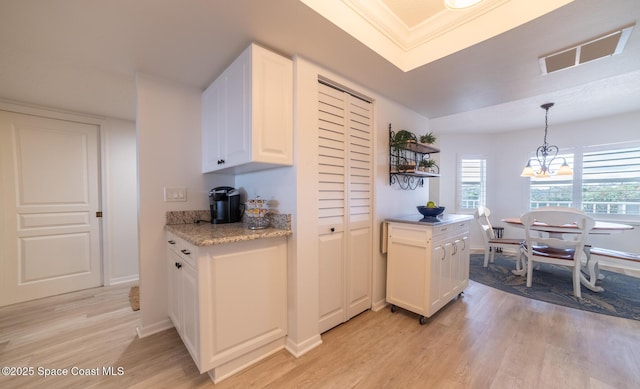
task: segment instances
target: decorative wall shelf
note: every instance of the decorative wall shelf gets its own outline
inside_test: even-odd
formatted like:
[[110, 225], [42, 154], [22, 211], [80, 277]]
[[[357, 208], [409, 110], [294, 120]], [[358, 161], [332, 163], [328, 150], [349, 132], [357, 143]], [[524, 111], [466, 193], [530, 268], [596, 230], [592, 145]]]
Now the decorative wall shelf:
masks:
[[441, 151], [429, 144], [420, 143], [415, 134], [406, 130], [401, 130], [397, 132], [392, 131], [392, 127], [389, 123], [389, 153], [390, 185], [397, 184], [404, 190], [415, 190], [418, 186], [422, 187], [424, 182], [423, 178], [440, 177], [439, 166], [430, 158], [431, 154], [438, 153]]

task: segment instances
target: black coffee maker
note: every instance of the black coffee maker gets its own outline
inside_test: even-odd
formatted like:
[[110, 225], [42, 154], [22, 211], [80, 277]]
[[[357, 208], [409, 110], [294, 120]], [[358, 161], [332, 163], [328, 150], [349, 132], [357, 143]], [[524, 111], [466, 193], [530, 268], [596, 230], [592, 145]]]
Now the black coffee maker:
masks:
[[240, 222], [242, 217], [243, 207], [240, 203], [240, 192], [232, 187], [223, 186], [219, 187], [216, 187], [210, 190], [209, 197], [211, 216], [211, 223], [216, 224], [231, 223]]

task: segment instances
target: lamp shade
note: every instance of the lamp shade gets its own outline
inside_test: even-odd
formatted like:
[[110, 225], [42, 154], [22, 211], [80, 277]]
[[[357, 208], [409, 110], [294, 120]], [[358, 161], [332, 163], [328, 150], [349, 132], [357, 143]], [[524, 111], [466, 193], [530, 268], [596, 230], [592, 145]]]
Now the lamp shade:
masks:
[[556, 175], [572, 175], [573, 173], [573, 172], [571, 168], [566, 161], [561, 165], [561, 166], [557, 172]]
[[523, 177], [533, 177], [535, 176], [535, 172], [531, 166], [531, 164], [529, 160], [527, 164], [524, 168], [520, 176]]

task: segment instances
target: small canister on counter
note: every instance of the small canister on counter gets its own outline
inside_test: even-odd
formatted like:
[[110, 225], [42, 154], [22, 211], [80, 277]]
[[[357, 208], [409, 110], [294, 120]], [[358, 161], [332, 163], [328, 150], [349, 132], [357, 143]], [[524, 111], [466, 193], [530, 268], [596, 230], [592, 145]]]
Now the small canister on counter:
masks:
[[249, 199], [246, 204], [246, 208], [245, 212], [246, 216], [246, 222], [249, 229], [263, 229], [268, 227], [270, 223], [267, 217], [268, 210], [267, 201], [260, 198], [261, 197], [257, 195], [255, 199]]

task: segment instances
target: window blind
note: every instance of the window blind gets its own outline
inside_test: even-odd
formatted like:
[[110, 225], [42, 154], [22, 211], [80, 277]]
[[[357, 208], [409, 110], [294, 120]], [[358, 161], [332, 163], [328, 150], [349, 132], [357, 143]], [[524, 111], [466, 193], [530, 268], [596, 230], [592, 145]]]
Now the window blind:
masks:
[[486, 159], [470, 159], [462, 158], [459, 164], [460, 169], [458, 177], [460, 177], [459, 187], [458, 206], [459, 209], [474, 209], [481, 205], [486, 205]]
[[582, 198], [584, 212], [596, 213], [640, 215], [640, 148], [626, 148], [622, 149], [603, 150], [583, 153]]

